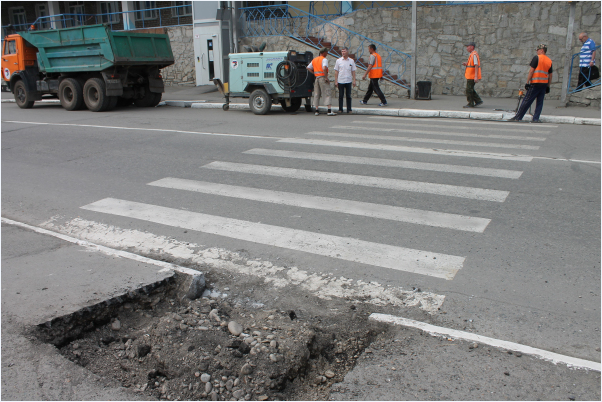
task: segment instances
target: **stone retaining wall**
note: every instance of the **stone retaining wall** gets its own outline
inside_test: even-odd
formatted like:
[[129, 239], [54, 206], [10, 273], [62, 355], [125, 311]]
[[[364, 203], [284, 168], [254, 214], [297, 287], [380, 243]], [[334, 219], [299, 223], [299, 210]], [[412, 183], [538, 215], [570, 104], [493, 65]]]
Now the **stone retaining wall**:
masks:
[[175, 60], [174, 64], [163, 69], [162, 70], [163, 79], [166, 86], [196, 86], [196, 80], [194, 60], [193, 26], [177, 26], [164, 29], [169, 36]]
[[601, 108], [601, 86], [598, 86], [591, 89], [587, 89], [573, 94], [568, 97], [568, 106], [587, 106]]
[[[466, 61], [468, 54], [463, 44], [474, 39], [481, 58], [483, 80], [475, 87], [481, 95], [491, 97], [515, 97], [527, 78], [530, 60], [536, 55], [537, 44], [546, 43], [548, 47], [548, 55], [553, 61], [554, 71], [550, 99], [560, 99], [565, 57], [570, 4], [566, 2], [543, 2], [476, 4], [441, 6], [419, 6], [417, 10], [417, 81], [432, 81], [433, 94], [463, 95], [466, 84], [462, 63]], [[411, 53], [411, 8], [377, 8], [356, 11], [336, 19], [332, 22], [404, 52]], [[581, 44], [578, 40], [578, 33], [585, 30], [596, 43], [600, 45], [600, 2], [576, 2], [573, 46], [568, 57], [579, 52]], [[242, 43], [258, 45], [264, 41], [268, 42], [272, 51], [285, 50], [290, 38], [274, 40], [274, 36], [259, 38], [245, 38]], [[391, 96], [405, 96], [406, 91], [385, 83], [384, 86]], [[410, 82], [409, 64], [403, 78]], [[360, 92], [366, 91], [367, 81], [360, 84]], [[599, 66], [600, 53], [596, 57]], [[577, 74], [573, 74], [574, 78], [576, 84]], [[316, 49], [308, 48], [316, 54]], [[299, 44], [294, 45], [301, 50]]]

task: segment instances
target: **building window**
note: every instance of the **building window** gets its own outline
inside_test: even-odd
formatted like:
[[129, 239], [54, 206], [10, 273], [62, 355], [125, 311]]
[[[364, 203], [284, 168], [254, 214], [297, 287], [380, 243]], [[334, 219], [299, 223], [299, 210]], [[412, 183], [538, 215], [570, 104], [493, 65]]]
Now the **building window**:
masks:
[[119, 14], [119, 7], [117, 1], [111, 1], [109, 2], [99, 2], [98, 7], [99, 8], [100, 20], [103, 23], [117, 23], [120, 21]]
[[16, 28], [14, 29], [18, 31], [27, 29], [26, 13], [24, 7], [13, 7], [9, 9], [9, 15], [10, 23]]
[[[47, 4], [36, 4], [36, 14], [37, 18], [46, 17], [50, 16], [49, 15], [48, 8]], [[41, 29], [49, 29], [50, 27], [50, 19], [48, 18], [43, 18], [38, 21], [37, 27]]]
[[144, 20], [148, 20], [157, 19], [156, 1], [135, 1], [135, 9], [137, 10], [136, 15], [136, 21]]
[[172, 1], [172, 6], [175, 7], [180, 6], [180, 7], [172, 9], [172, 16], [174, 17], [191, 16], [192, 14], [192, 1]]
[[67, 2], [67, 6], [68, 14], [65, 18], [66, 18], [66, 24], [68, 27], [73, 26], [77, 26], [84, 25], [84, 1], [70, 1], [72, 2]]

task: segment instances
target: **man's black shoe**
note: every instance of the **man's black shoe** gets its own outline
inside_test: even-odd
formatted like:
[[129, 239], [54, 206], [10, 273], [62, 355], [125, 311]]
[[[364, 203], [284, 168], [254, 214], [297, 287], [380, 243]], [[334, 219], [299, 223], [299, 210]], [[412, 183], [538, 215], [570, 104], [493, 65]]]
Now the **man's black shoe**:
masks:
[[476, 107], [481, 105], [485, 102], [482, 101], [480, 101], [476, 103], [475, 106]]
[[469, 104], [465, 105], [464, 104], [463, 108], [473, 108], [476, 106]]
[[522, 121], [520, 120], [515, 117], [512, 118], [506, 121], [514, 122], [518, 122]]
[[530, 122], [535, 123], [542, 123], [541, 120], [533, 120]]

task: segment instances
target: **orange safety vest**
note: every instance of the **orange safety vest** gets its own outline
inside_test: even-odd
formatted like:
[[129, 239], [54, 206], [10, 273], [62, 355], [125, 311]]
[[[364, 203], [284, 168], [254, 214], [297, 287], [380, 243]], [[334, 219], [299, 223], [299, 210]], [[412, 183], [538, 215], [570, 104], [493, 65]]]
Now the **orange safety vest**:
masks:
[[377, 53], [376, 52], [371, 55], [376, 57], [375, 58], [375, 64], [374, 64], [369, 72], [369, 78], [371, 79], [376, 78], [380, 78], [383, 76], [383, 72], [381, 56]]
[[314, 70], [314, 74], [316, 78], [319, 77], [324, 77], [325, 75], [322, 65], [322, 64], [324, 57], [322, 56], [318, 56], [312, 60], [312, 65]]
[[552, 65], [551, 59], [545, 55], [538, 55], [538, 64], [532, 76], [531, 82], [534, 84], [548, 83], [549, 79], [549, 71]]
[[[465, 78], [468, 79], [475, 79], [475, 70], [473, 69], [477, 68], [477, 79], [481, 80], [481, 73], [480, 58], [477, 52], [475, 51], [474, 51], [470, 53], [467, 64], [465, 72]], [[472, 57], [476, 55], [477, 59], [477, 65], [474, 64], [474, 57]]]

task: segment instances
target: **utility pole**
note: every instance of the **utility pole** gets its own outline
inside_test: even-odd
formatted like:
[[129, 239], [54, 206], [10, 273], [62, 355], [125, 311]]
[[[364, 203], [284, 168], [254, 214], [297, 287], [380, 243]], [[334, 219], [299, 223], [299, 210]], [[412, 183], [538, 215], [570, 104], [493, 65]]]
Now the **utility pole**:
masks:
[[574, 30], [574, 22], [576, 3], [572, 1], [570, 4], [569, 20], [567, 32], [567, 36], [565, 52], [565, 58], [563, 76], [561, 95], [560, 102], [566, 106], [567, 100], [567, 95], [569, 84], [569, 73], [572, 54], [572, 46]]
[[410, 92], [410, 98], [415, 100], [416, 94], [416, 68], [417, 46], [417, 20], [416, 1], [412, 1], [412, 6], [411, 43], [412, 50], [411, 65], [411, 78], [410, 83], [411, 87]]

